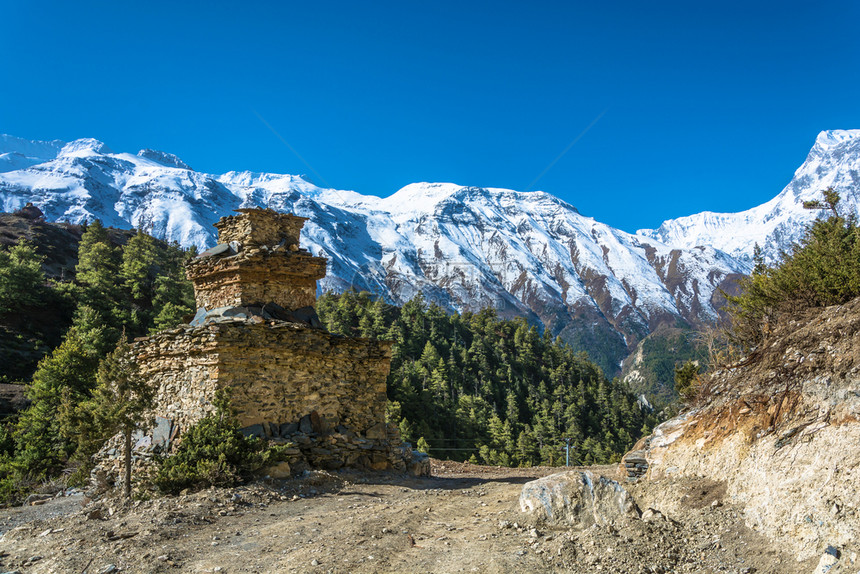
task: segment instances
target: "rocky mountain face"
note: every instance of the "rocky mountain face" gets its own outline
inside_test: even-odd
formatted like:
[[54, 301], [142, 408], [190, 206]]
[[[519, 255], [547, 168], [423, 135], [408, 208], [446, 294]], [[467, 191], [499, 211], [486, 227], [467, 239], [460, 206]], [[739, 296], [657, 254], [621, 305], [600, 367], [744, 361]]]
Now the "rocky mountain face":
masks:
[[739, 213], [721, 213], [705, 212], [663, 222], [657, 230], [638, 230], [637, 235], [678, 247], [688, 249], [700, 245], [706, 245], [720, 250], [741, 261], [751, 263], [754, 246], [758, 243], [767, 262], [773, 262], [779, 258], [780, 252], [799, 240], [806, 225], [823, 213], [804, 209], [803, 202], [822, 198], [820, 192], [832, 186], [841, 196], [843, 215], [860, 214], [860, 130], [833, 130], [820, 132], [804, 163], [800, 166], [787, 186], [773, 199], [761, 205]]
[[647, 469], [646, 479], [704, 477], [725, 484], [729, 498], [745, 507], [743, 519], [753, 529], [766, 535], [779, 545], [792, 549], [799, 559], [817, 557], [834, 547], [834, 556], [855, 556], [860, 549], [860, 494], [856, 487], [860, 463], [860, 347], [860, 298], [847, 304], [808, 310], [780, 327], [757, 351], [740, 362], [710, 374], [705, 381], [706, 394], [700, 406], [660, 425], [625, 458], [629, 472], [637, 473]]
[[645, 236], [628, 234], [579, 214], [574, 207], [546, 193], [460, 186], [446, 183], [414, 183], [385, 198], [318, 187], [299, 176], [240, 172], [213, 175], [196, 172], [174, 155], [146, 149], [137, 154], [115, 153], [98, 140], [87, 139], [70, 142], [30, 142], [7, 136], [0, 140], [0, 153], [11, 158], [0, 175], [0, 211], [11, 212], [32, 201], [50, 221], [77, 223], [98, 218], [108, 226], [143, 228], [159, 238], [209, 248], [215, 242], [214, 221], [240, 207], [261, 206], [308, 217], [302, 242], [315, 254], [329, 258], [328, 276], [320, 283], [323, 290], [365, 289], [401, 304], [419, 293], [448, 310], [468, 311], [493, 306], [502, 316], [525, 315], [586, 352], [610, 373], [617, 372], [620, 362], [638, 341], [661, 325], [681, 323], [696, 325], [716, 319], [720, 300], [718, 290], [748, 270], [749, 266], [710, 246], [677, 248]]

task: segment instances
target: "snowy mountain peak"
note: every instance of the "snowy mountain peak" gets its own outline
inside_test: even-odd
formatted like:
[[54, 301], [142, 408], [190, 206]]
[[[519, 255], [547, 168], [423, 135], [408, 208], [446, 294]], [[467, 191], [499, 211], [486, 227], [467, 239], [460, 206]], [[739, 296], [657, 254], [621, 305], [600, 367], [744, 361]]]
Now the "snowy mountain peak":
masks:
[[113, 153], [109, 147], [101, 141], [91, 138], [81, 138], [68, 143], [61, 149], [57, 157], [84, 157], [97, 154], [108, 154]]
[[860, 138], [860, 129], [854, 129], [852, 130], [827, 130], [820, 132], [815, 141], [815, 146], [824, 149], [828, 149], [842, 144], [847, 141]]
[[390, 209], [414, 211], [432, 212], [437, 204], [451, 197], [463, 188], [459, 185], [451, 183], [437, 183], [421, 182], [407, 185], [383, 200], [384, 204]]
[[228, 181], [234, 184], [251, 187], [271, 184], [276, 183], [285, 186], [293, 185], [304, 186], [315, 186], [299, 175], [283, 174], [276, 174], [263, 172], [241, 171], [230, 171], [219, 177], [223, 181]]
[[0, 173], [24, 169], [54, 159], [66, 143], [60, 140], [47, 141], [33, 141], [5, 134], [0, 134]]
[[841, 207], [845, 215], [860, 214], [860, 130], [828, 130], [820, 133], [803, 164], [797, 169], [788, 185], [775, 197], [766, 203], [738, 213], [720, 213], [704, 212], [663, 222], [657, 230], [637, 230], [638, 235], [658, 240], [673, 246], [686, 249], [701, 245], [709, 245], [726, 252], [740, 261], [750, 262], [756, 243], [761, 247], [766, 261], [770, 263], [777, 261], [783, 251], [789, 250], [792, 244], [800, 240], [805, 229], [815, 218], [826, 215], [822, 212], [804, 209], [803, 202], [821, 198], [822, 191], [831, 187], [839, 193], [842, 199]]
[[191, 170], [192, 168], [177, 156], [173, 154], [150, 149], [142, 149], [137, 154], [137, 156], [154, 161], [166, 167], [173, 167], [182, 169]]
[[0, 134], [0, 154], [5, 153], [17, 153], [27, 157], [40, 158], [46, 160], [55, 158], [66, 142], [60, 140], [44, 141], [40, 141], [28, 140], [14, 136], [5, 134]]

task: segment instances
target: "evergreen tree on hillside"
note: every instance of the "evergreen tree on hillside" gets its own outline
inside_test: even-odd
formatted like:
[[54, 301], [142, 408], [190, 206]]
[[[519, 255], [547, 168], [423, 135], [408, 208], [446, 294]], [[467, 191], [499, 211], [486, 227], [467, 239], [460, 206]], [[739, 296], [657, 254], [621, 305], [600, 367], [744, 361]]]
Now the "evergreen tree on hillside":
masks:
[[[144, 335], [154, 329], [172, 327], [193, 310], [193, 289], [184, 275], [183, 265], [189, 254], [175, 245], [168, 245], [139, 232], [123, 246], [114, 245], [107, 230], [97, 221], [87, 226], [80, 241], [75, 283], [61, 285], [52, 290], [47, 288], [38, 265], [40, 261], [26, 244], [16, 247], [8, 255], [0, 251], [0, 289], [11, 295], [10, 305], [18, 306], [48, 292], [54, 297], [77, 301], [71, 325], [58, 347], [40, 361], [27, 390], [32, 405], [21, 414], [13, 434], [15, 447], [11, 457], [0, 469], [0, 474], [32, 479], [50, 476], [68, 465], [75, 454], [84, 462], [98, 445], [99, 435], [94, 430], [92, 417], [85, 407], [91, 399], [95, 388], [99, 361], [114, 349], [123, 329], [133, 336]], [[52, 300], [46, 296], [40, 303]]]
[[37, 253], [34, 243], [22, 241], [8, 249], [0, 249], [0, 382], [12, 382], [29, 379], [41, 357], [59, 343], [70, 320], [72, 305], [64, 293], [56, 289], [48, 282], [42, 269], [43, 257]]
[[121, 284], [118, 280], [122, 252], [111, 243], [108, 233], [99, 220], [88, 225], [80, 240], [78, 254], [78, 263], [76, 267], [76, 282], [79, 286], [78, 299], [81, 305], [85, 305], [99, 313], [103, 322], [115, 331], [118, 338], [118, 327], [122, 324], [123, 315], [117, 302], [122, 301]]
[[463, 460], [473, 457], [488, 464], [516, 465], [555, 464], [562, 460], [561, 450], [566, 436], [572, 438], [574, 462], [617, 460], [641, 433], [655, 423], [651, 415], [640, 410], [635, 400], [617, 380], [607, 380], [600, 369], [582, 356], [522, 319], [500, 320], [491, 308], [478, 313], [448, 314], [419, 296], [399, 308], [372, 299], [369, 294], [349, 292], [340, 295], [324, 294], [317, 305], [322, 320], [331, 331], [345, 334], [366, 333], [395, 342], [388, 385], [390, 404], [389, 421], [399, 422], [405, 438], [424, 438], [431, 454]]
[[100, 364], [97, 376], [97, 386], [90, 401], [86, 403], [96, 427], [104, 439], [121, 432], [123, 438], [124, 496], [129, 499], [131, 492], [132, 457], [132, 433], [148, 421], [147, 415], [154, 404], [155, 391], [140, 374], [138, 366], [132, 355], [131, 347], [122, 336], [115, 350], [106, 357]]
[[0, 317], [25, 307], [35, 306], [43, 302], [48, 291], [46, 278], [41, 266], [44, 258], [37, 254], [32, 244], [26, 241], [22, 241], [7, 250], [0, 250]]
[[98, 365], [109, 339], [106, 335], [107, 328], [101, 324], [99, 313], [85, 306], [79, 312], [78, 324], [70, 329], [61, 345], [41, 361], [27, 390], [28, 396], [32, 402], [31, 406], [21, 414], [14, 435], [16, 444], [15, 467], [21, 474], [36, 479], [50, 476], [63, 468], [65, 462], [74, 452], [74, 443], [62, 435], [62, 406], [64, 402], [75, 404], [88, 399], [95, 385]]
[[732, 322], [731, 333], [736, 344], [747, 350], [755, 349], [781, 320], [805, 308], [840, 304], [860, 295], [860, 229], [854, 216], [844, 217], [839, 210], [840, 197], [834, 190], [828, 189], [823, 194], [823, 201], [805, 202], [805, 208], [825, 210], [829, 216], [814, 221], [807, 229], [801, 240], [772, 267], [757, 265], [752, 275], [740, 282], [743, 294], [728, 298]]

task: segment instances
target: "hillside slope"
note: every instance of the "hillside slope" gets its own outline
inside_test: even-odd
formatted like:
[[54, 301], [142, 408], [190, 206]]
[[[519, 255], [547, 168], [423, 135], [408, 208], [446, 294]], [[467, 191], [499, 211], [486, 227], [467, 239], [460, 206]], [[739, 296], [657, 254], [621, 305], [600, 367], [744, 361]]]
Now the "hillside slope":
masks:
[[819, 555], [830, 545], [849, 555], [860, 550], [860, 491], [857, 487], [860, 472], [860, 297], [847, 304], [808, 310], [778, 328], [756, 353], [739, 364], [715, 372], [705, 381], [709, 391], [705, 405], [659, 425], [651, 436], [637, 446], [644, 450], [626, 455], [628, 459], [644, 457], [648, 464], [647, 478], [676, 477], [701, 477], [724, 482], [732, 499], [745, 506], [744, 519], [750, 527], [793, 549], [801, 559]]

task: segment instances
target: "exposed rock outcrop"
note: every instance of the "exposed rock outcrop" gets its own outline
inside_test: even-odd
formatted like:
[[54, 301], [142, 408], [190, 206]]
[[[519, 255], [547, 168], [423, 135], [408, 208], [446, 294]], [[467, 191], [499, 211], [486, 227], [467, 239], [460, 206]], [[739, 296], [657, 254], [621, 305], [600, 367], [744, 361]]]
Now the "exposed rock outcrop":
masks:
[[706, 382], [706, 394], [700, 406], [658, 426], [652, 436], [640, 442], [626, 458], [625, 470], [647, 463], [646, 480], [670, 476], [699, 476], [726, 483], [728, 497], [745, 507], [745, 523], [781, 544], [790, 546], [801, 560], [820, 555], [830, 546], [844, 551], [857, 552], [860, 538], [860, 350], [860, 298], [845, 305], [810, 310], [779, 328], [756, 352], [737, 365], [714, 372]]

